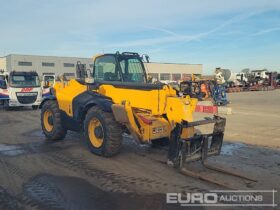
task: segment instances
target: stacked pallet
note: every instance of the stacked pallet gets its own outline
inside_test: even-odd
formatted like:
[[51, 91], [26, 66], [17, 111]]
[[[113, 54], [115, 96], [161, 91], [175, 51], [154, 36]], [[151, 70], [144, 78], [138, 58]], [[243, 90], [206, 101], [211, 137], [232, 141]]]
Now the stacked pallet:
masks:
[[227, 91], [228, 93], [241, 92], [243, 91], [243, 88], [241, 87], [229, 87], [231, 88], [227, 88]]

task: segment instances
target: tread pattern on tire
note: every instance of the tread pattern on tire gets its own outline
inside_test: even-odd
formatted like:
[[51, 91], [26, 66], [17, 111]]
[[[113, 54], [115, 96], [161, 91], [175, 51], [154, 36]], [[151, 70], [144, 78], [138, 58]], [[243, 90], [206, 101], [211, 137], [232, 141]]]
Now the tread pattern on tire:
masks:
[[9, 100], [4, 100], [3, 105], [3, 107], [5, 111], [9, 111], [11, 107], [9, 105]]
[[102, 121], [104, 122], [103, 126], [104, 130], [104, 143], [101, 147], [99, 152], [97, 152], [95, 148], [91, 145], [90, 148], [93, 153], [103, 156], [108, 157], [110, 157], [118, 153], [122, 145], [122, 136], [123, 130], [121, 126], [115, 119], [112, 113], [106, 112], [97, 106], [93, 106], [95, 107], [90, 108], [87, 113], [84, 125], [84, 130], [86, 133], [86, 139], [87, 137], [90, 145], [90, 142], [87, 131], [87, 127], [90, 120], [93, 116], [100, 116]]
[[[58, 107], [58, 106], [57, 102], [53, 100], [48, 100], [50, 101], [45, 102], [42, 108], [41, 113], [41, 123], [42, 129], [46, 137], [51, 140], [61, 140], [65, 138], [67, 131], [63, 126], [62, 123], [60, 111]], [[52, 131], [50, 132], [49, 132], [44, 128], [43, 117], [44, 111], [48, 109], [51, 110], [53, 114], [54, 118], [54, 127]]]

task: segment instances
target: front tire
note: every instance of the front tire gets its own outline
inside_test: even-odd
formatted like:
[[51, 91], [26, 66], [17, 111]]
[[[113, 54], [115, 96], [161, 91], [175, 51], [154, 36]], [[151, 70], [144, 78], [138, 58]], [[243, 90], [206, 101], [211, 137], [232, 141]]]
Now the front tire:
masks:
[[84, 134], [89, 148], [92, 153], [96, 154], [101, 156], [108, 157], [112, 156], [118, 153], [121, 147], [122, 143], [122, 135], [123, 131], [121, 126], [115, 119], [112, 113], [105, 112], [99, 107], [96, 106], [89, 109], [86, 116], [84, 123]]
[[3, 107], [5, 111], [9, 111], [11, 108], [9, 105], [9, 100], [4, 100], [3, 105]]
[[32, 109], [35, 110], [36, 110], [40, 107], [36, 105], [32, 105]]
[[49, 100], [43, 104], [43, 106], [41, 110], [41, 124], [43, 132], [47, 139], [54, 140], [61, 140], [65, 138], [67, 131], [63, 126], [60, 112], [57, 102], [52, 100]]

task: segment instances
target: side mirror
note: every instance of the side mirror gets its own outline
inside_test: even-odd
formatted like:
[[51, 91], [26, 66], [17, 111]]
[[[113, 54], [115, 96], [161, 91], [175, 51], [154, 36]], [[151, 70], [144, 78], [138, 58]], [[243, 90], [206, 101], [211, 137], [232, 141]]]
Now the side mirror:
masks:
[[148, 64], [150, 61], [150, 57], [147, 55], [145, 55], [145, 58]]
[[92, 75], [91, 76], [91, 72], [90, 69], [87, 69], [86, 74], [87, 78], [86, 76], [85, 81], [87, 84], [93, 84], [94, 83], [94, 79]]
[[148, 74], [147, 83], [152, 83], [153, 82], [153, 78], [150, 74], [149, 76]]
[[49, 88], [50, 86], [50, 85], [49, 81], [45, 81], [43, 88]]
[[85, 64], [82, 64], [79, 60], [76, 65], [76, 74], [78, 79], [85, 80], [86, 74], [86, 68]]
[[149, 62], [150, 58], [147, 54], [143, 54], [141, 57], [141, 58], [143, 62], [145, 57], [146, 62], [149, 63], [150, 61]]
[[7, 85], [5, 80], [0, 80], [0, 88], [3, 89], [7, 89]]

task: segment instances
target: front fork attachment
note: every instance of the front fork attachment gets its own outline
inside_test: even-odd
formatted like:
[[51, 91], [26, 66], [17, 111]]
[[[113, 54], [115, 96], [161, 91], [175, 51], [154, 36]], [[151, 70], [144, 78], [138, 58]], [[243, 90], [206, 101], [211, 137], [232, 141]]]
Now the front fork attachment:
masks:
[[170, 141], [168, 153], [168, 163], [178, 169], [182, 168], [183, 165], [185, 160], [186, 150], [186, 142], [182, 141], [181, 139], [181, 135], [183, 127], [179, 124], [176, 124], [175, 128], [172, 130], [170, 138]]
[[[203, 163], [206, 160], [208, 156], [219, 155], [220, 153], [223, 140], [225, 124], [226, 120], [223, 118], [216, 116], [212, 119], [208, 119], [194, 122], [190, 123], [184, 122], [181, 124], [176, 124], [175, 128], [172, 130], [170, 138], [170, 144], [168, 154], [168, 163], [172, 164], [176, 169], [181, 169], [186, 161], [202, 160]], [[212, 134], [196, 135], [188, 139], [181, 139], [181, 136], [183, 128], [208, 124], [210, 123], [214, 123], [214, 130]], [[210, 145], [209, 142], [209, 138], [212, 138]]]

